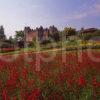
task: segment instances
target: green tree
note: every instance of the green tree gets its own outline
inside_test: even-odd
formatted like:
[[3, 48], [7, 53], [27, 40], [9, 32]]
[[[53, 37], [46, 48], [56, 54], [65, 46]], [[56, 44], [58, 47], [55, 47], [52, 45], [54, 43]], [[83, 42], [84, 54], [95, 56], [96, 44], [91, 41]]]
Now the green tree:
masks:
[[56, 28], [53, 24], [53, 26], [50, 26], [49, 29], [49, 36], [55, 40], [57, 42], [60, 40], [58, 28], [57, 30], [57, 26]]
[[9, 38], [10, 41], [13, 41], [13, 37], [11, 35]]
[[4, 33], [4, 27], [2, 26], [0, 26], [0, 40], [5, 40], [6, 38], [6, 37]]
[[4, 34], [4, 27], [2, 26], [0, 26], [0, 34]]
[[76, 33], [76, 29], [74, 28], [69, 27], [65, 27], [63, 33], [67, 36], [75, 35]]
[[15, 40], [18, 41], [24, 41], [24, 31], [16, 31]]
[[9, 40], [10, 42], [14, 44], [14, 42], [15, 42], [13, 37], [11, 36], [10, 35]]

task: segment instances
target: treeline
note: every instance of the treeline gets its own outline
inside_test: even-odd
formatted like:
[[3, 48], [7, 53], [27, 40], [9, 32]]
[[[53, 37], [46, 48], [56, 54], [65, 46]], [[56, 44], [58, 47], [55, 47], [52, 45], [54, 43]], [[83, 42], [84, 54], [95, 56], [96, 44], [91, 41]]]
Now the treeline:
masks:
[[[80, 40], [78, 39], [85, 41], [86, 41], [92, 38], [100, 36], [100, 30], [95, 28], [88, 29], [88, 30], [88, 32], [85, 32], [87, 29], [83, 29], [83, 28], [79, 30], [79, 31], [74, 28], [70, 27], [66, 27], [61, 31], [60, 31], [56, 28], [58, 27], [52, 26], [48, 29], [50, 30], [48, 38], [44, 39], [42, 37], [44, 36], [40, 34], [38, 35], [38, 39], [41, 45], [45, 45], [51, 42], [52, 39], [54, 42], [65, 41], [73, 41], [77, 39]], [[22, 48], [24, 47], [26, 42], [25, 39], [25, 34], [24, 30], [19, 30], [21, 31], [16, 31], [14, 38], [10, 37], [9, 38], [10, 41], [14, 44]], [[33, 41], [30, 43], [29, 44], [30, 47], [34, 46], [36, 43], [36, 38], [33, 38]], [[42, 26], [39, 28], [37, 28], [41, 31], [43, 27]], [[48, 31], [47, 27], [46, 30]]]

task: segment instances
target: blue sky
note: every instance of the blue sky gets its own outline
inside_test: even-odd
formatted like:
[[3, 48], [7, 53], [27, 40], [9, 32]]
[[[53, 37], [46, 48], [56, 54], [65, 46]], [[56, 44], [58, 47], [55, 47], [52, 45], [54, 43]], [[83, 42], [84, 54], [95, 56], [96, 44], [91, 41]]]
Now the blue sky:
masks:
[[86, 28], [89, 27], [95, 27], [100, 28], [100, 0], [0, 0], [0, 25], [3, 25], [5, 29], [5, 32], [7, 36], [8, 37], [12, 35], [12, 36], [14, 35], [16, 30], [20, 30], [24, 28], [24, 26], [30, 26], [33, 28], [37, 27], [41, 25], [45, 27], [47, 27], [51, 25], [54, 25], [58, 27], [58, 29], [62, 30], [65, 26], [69, 26], [74, 27], [78, 29], [82, 27]]

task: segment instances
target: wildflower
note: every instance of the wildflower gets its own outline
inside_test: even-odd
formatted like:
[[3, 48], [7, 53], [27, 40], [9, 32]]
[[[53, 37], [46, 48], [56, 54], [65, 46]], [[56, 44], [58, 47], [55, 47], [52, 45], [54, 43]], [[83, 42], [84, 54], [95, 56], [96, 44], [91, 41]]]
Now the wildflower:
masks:
[[13, 100], [17, 100], [17, 97], [13, 97]]
[[2, 99], [5, 100], [7, 100], [7, 90], [5, 89], [3, 89], [2, 95]]
[[41, 95], [41, 90], [37, 89], [33, 90], [33, 91], [29, 97], [28, 96], [28, 100], [37, 100], [37, 97], [38, 99]]
[[24, 94], [21, 90], [20, 94], [21, 100], [24, 100]]
[[0, 80], [0, 87], [2, 87], [2, 80]]
[[26, 68], [23, 68], [21, 72], [22, 74], [23, 79], [26, 79], [27, 77], [27, 73], [28, 73]]
[[86, 86], [86, 81], [84, 76], [80, 76], [78, 80], [78, 85], [83, 87]]
[[73, 82], [74, 82], [73, 79], [68, 79], [67, 82], [68, 85], [71, 86], [72, 86]]
[[94, 77], [92, 81], [93, 86], [96, 87], [100, 87], [100, 82], [97, 82], [97, 79]]

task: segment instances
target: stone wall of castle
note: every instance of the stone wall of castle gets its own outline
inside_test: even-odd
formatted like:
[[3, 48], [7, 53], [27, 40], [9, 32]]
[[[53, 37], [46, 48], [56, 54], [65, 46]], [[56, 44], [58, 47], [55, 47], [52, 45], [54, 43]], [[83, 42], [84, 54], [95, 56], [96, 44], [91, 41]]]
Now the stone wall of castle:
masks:
[[52, 39], [53, 35], [57, 34], [55, 35], [57, 35], [58, 31], [56, 27], [52, 26], [51, 26], [48, 28], [43, 28], [42, 26], [39, 28], [34, 29], [34, 30], [29, 27], [25, 27], [24, 29], [25, 35], [25, 39], [26, 43], [30, 43], [31, 42], [38, 36], [39, 41], [41, 42], [46, 40], [50, 40], [49, 39], [50, 36]]

